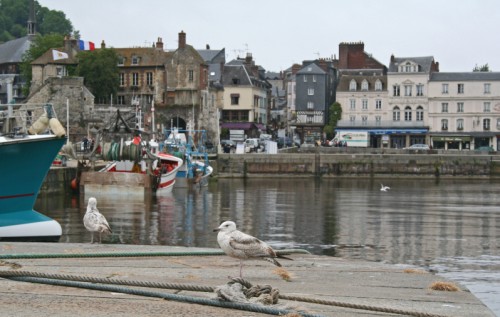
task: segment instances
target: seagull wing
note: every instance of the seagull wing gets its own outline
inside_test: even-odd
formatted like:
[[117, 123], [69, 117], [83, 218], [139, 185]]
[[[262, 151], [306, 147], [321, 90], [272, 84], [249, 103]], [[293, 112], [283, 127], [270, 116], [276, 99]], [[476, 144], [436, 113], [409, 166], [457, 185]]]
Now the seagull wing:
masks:
[[239, 251], [243, 252], [246, 256], [251, 257], [277, 257], [276, 254], [272, 248], [264, 242], [254, 237], [244, 233], [237, 231], [231, 233], [231, 237], [229, 243], [232, 248]]

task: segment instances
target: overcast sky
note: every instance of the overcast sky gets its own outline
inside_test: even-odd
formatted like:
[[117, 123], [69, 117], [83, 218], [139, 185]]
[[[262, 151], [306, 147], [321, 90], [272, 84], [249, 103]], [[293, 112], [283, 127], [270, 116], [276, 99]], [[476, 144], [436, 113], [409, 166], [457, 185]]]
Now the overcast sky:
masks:
[[488, 64], [491, 71], [500, 71], [500, 0], [421, 0], [417, 1], [385, 0], [315, 0], [253, 0], [249, 1], [233, 0], [175, 0], [37, 0], [41, 5], [53, 10], [63, 11], [84, 40], [93, 41], [98, 47], [103, 39], [108, 47], [151, 46], [158, 37], [162, 38], [166, 49], [177, 49], [178, 32], [185, 31], [187, 44], [202, 50], [208, 43], [211, 49], [226, 49], [226, 62], [250, 52], [256, 63], [269, 71], [279, 71], [306, 60], [338, 56], [338, 45], [342, 42], [364, 42], [366, 52], [388, 67], [391, 55], [401, 57], [433, 56], [440, 65], [440, 72], [472, 71], [475, 65]]

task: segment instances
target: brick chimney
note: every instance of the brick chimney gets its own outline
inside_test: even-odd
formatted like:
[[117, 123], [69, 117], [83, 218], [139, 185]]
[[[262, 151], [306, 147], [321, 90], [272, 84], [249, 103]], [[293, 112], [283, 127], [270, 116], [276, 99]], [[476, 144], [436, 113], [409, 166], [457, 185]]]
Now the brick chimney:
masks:
[[105, 41], [103, 40], [102, 39], [101, 45], [101, 49], [105, 49], [106, 47]]
[[187, 47], [186, 46], [186, 33], [185, 33], [182, 31], [181, 31], [178, 36], [178, 47], [179, 49]]
[[156, 48], [159, 49], [163, 49], [164, 45], [163, 46], [162, 38], [160, 37], [158, 37], [158, 39], [156, 43]]
[[339, 44], [339, 69], [360, 69], [366, 67], [364, 48], [364, 42], [344, 42]]

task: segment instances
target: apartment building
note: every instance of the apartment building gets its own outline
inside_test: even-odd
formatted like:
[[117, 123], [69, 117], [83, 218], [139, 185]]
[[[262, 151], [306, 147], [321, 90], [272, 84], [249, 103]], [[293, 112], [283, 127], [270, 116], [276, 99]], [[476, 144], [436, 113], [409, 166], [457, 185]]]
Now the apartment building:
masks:
[[428, 119], [430, 142], [435, 149], [457, 150], [464, 150], [477, 149], [481, 147], [491, 147], [496, 150], [500, 149], [500, 72], [454, 72], [452, 73], [432, 73], [428, 85]]

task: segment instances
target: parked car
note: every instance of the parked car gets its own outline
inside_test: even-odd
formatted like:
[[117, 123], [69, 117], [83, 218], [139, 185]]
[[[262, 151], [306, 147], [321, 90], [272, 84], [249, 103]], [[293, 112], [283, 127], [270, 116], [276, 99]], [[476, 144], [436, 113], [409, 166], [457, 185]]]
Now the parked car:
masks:
[[258, 152], [258, 150], [260, 146], [260, 139], [256, 138], [250, 138], [245, 140], [245, 152]]
[[287, 137], [279, 137], [277, 140], [277, 144], [278, 148], [288, 147], [292, 147], [293, 146], [293, 142], [291, 138]]
[[414, 144], [409, 147], [403, 149], [414, 150], [430, 150], [430, 149], [429, 145], [425, 144]]
[[236, 142], [232, 140], [222, 140], [221, 139], [220, 144], [222, 148], [224, 153], [230, 153], [230, 152], [235, 150], [236, 148]]

